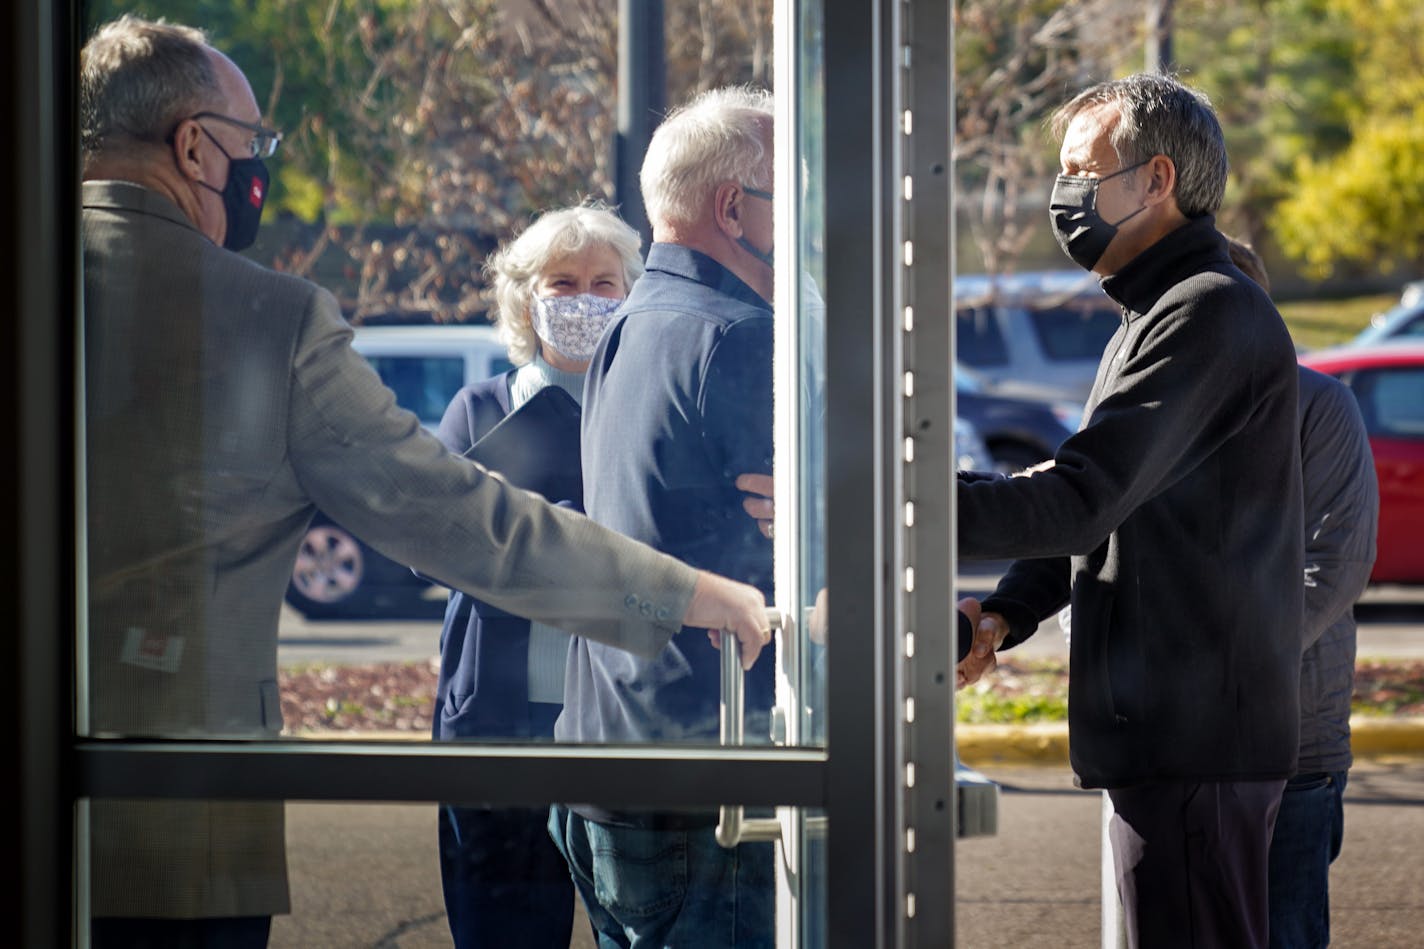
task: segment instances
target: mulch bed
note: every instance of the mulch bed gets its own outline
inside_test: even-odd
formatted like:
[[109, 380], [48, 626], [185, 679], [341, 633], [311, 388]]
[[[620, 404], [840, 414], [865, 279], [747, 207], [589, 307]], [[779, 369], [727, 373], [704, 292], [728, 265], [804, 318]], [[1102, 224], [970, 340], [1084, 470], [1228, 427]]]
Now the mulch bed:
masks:
[[1405, 717], [1424, 717], [1424, 661], [1394, 661], [1362, 660], [1357, 663], [1353, 703], [1357, 712]]
[[430, 733], [438, 671], [438, 659], [422, 663], [383, 663], [360, 665], [319, 665], [280, 671], [279, 679], [282, 710], [286, 731], [296, 733], [319, 731], [392, 731]]
[[[312, 666], [282, 671], [280, 680], [282, 708], [287, 730], [293, 733], [373, 731], [430, 732], [439, 661], [421, 663], [389, 663], [343, 666]], [[1402, 661], [1361, 660], [1357, 665], [1354, 701], [1356, 712], [1397, 717], [1424, 717], [1424, 660]], [[1019, 663], [1002, 660], [989, 688], [1005, 699], [1054, 693], [1066, 694], [1066, 667], [1059, 663]]]

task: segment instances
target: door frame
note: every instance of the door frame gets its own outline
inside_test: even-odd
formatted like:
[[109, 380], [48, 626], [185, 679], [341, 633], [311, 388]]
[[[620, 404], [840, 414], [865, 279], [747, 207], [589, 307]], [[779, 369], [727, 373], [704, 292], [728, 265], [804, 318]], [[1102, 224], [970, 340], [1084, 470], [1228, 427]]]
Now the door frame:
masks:
[[[8, 7], [12, 78], [4, 117], [12, 135], [9, 220], [7, 358], [18, 396], [4, 414], [16, 452], [10, 466], [17, 489], [8, 514], [16, 587], [8, 606], [14, 643], [9, 675], [18, 806], [11, 811], [19, 886], [9, 892], [24, 944], [67, 945], [73, 940], [74, 813], [91, 796], [271, 798], [306, 800], [436, 801], [472, 797], [503, 804], [565, 798], [626, 805], [785, 804], [819, 808], [827, 815], [828, 943], [833, 949], [950, 944], [937, 936], [952, 932], [952, 900], [927, 899], [906, 913], [911, 893], [950, 893], [954, 831], [953, 774], [940, 760], [952, 745], [952, 727], [933, 729], [923, 712], [906, 723], [906, 699], [924, 709], [942, 707], [943, 663], [929, 646], [953, 626], [938, 627], [944, 604], [902, 583], [906, 565], [932, 571], [937, 548], [950, 553], [948, 483], [938, 503], [927, 503], [930, 468], [907, 469], [905, 437], [914, 437], [922, 458], [947, 451], [949, 432], [935, 420], [949, 408], [948, 364], [929, 336], [907, 336], [902, 313], [910, 300], [923, 317], [932, 308], [924, 284], [905, 281], [905, 238], [934, 247], [933, 230], [948, 227], [948, 203], [909, 206], [899, 198], [904, 167], [948, 149], [948, 137], [929, 148], [902, 127], [906, 89], [937, 54], [947, 62], [950, 31], [935, 26], [936, 1], [825, 0], [826, 144], [827, 378], [835, 380], [827, 402], [827, 585], [848, 592], [835, 605], [836, 642], [827, 680], [829, 750], [590, 748], [559, 750], [352, 742], [270, 743], [77, 740], [73, 728], [78, 605], [85, 595], [76, 552], [82, 550], [79, 345], [78, 188], [75, 94], [80, 19], [75, 3], [17, 0]], [[927, 363], [914, 369], [917, 396], [907, 401], [902, 380], [910, 353]], [[920, 514], [911, 532], [902, 515], [908, 484]], [[905, 634], [913, 619], [918, 646], [907, 656]], [[935, 846], [906, 847], [906, 829]]]

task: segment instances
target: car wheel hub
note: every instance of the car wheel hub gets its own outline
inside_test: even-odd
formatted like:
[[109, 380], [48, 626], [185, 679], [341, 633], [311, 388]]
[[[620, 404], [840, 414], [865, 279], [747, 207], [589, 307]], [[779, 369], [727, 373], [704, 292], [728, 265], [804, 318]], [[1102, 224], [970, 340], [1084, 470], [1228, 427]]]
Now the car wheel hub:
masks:
[[329, 527], [314, 527], [308, 531], [299, 549], [293, 572], [292, 582], [297, 591], [310, 600], [321, 603], [334, 603], [349, 597], [360, 585], [364, 568], [362, 553], [359, 544], [345, 531]]

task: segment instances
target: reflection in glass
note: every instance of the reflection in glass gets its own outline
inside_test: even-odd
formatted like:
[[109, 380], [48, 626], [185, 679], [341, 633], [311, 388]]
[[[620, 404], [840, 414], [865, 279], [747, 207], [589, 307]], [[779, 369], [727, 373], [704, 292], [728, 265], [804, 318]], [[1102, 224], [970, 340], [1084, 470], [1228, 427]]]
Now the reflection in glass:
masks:
[[801, 371], [798, 458], [801, 605], [806, 629], [808, 659], [803, 674], [800, 706], [805, 710], [801, 733], [803, 744], [823, 745], [826, 740], [824, 720], [826, 675], [828, 656], [829, 595], [826, 589], [825, 506], [825, 470], [826, 304], [820, 289], [825, 285], [824, 180], [824, 51], [822, 3], [809, 2], [799, 5], [798, 60], [800, 74], [796, 83], [798, 160], [795, 166], [801, 177], [799, 220], [800, 299], [796, 316]]
[[[658, 841], [682, 836], [668, 827], [666, 816], [634, 811], [623, 825], [583, 824], [569, 834], [568, 809], [556, 808], [559, 841], [580, 866], [619, 853], [642, 853], [646, 874], [620, 880], [621, 888], [585, 903], [570, 881], [569, 868], [546, 831], [544, 852], [531, 858], [513, 839], [492, 831], [471, 844], [464, 857], [499, 872], [500, 884], [481, 893], [450, 888], [448, 878], [442, 883], [437, 826], [441, 813], [432, 805], [190, 801], [89, 801], [93, 831], [85, 841], [95, 852], [93, 902], [85, 919], [96, 935], [112, 924], [110, 917], [132, 917], [155, 901], [195, 900], [201, 887], [210, 899], [262, 889], [271, 895], [270, 946], [275, 949], [334, 949], [355, 946], [399, 945], [404, 949], [451, 946], [451, 927], [464, 919], [474, 924], [497, 900], [507, 913], [540, 905], [542, 916], [524, 916], [517, 934], [489, 943], [527, 949], [594, 949], [597, 943], [591, 920], [602, 920], [601, 900], [637, 904], [656, 916], [660, 908], [700, 902], [710, 915], [689, 945], [775, 946], [776, 942], [774, 867], [793, 867], [804, 894], [801, 947], [824, 946], [824, 819], [809, 811], [805, 846], [799, 859], [787, 863], [770, 841], [745, 846], [750, 857], [738, 881], [710, 875], [716, 856], [697, 841], [644, 853], [650, 826], [658, 827]], [[120, 856], [101, 849], [100, 826], [120, 807], [146, 808], [181, 819], [200, 814], [222, 822], [241, 856], [204, 874], [193, 864], [154, 865], [139, 851]], [[734, 942], [716, 942], [709, 934], [732, 917], [732, 888], [739, 888], [742, 899], [768, 905], [761, 927], [740, 932]], [[251, 807], [281, 815], [275, 842], [240, 816]], [[550, 808], [533, 806], [526, 811], [548, 823]], [[550, 874], [562, 873], [562, 887], [549, 889]], [[784, 820], [801, 820], [801, 811], [782, 811]], [[676, 866], [652, 869], [670, 858]]]

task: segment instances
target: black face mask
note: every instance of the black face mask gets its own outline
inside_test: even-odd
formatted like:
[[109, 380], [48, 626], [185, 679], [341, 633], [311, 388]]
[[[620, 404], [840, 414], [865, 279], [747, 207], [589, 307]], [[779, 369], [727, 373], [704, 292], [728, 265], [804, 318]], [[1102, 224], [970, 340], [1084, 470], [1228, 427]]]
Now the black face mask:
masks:
[[[774, 248], [764, 252], [759, 250], [744, 237], [739, 237], [736, 241], [742, 248], [769, 268], [774, 269]], [[772, 192], [744, 185], [742, 189], [745, 194], [770, 202], [774, 200]]]
[[257, 158], [234, 159], [208, 130], [202, 129], [229, 160], [229, 173], [225, 186], [220, 190], [202, 181], [198, 182], [222, 197], [226, 217], [226, 232], [223, 246], [228, 250], [241, 251], [251, 246], [257, 235], [269, 180], [269, 174], [264, 162]]
[[774, 249], [763, 252], [759, 250], [744, 237], [740, 237], [735, 240], [747, 252], [770, 268], [774, 268]]
[[1116, 235], [1119, 226], [1145, 209], [1145, 205], [1114, 223], [1105, 222], [1096, 211], [1097, 188], [1103, 182], [1133, 170], [1148, 162], [1145, 160], [1100, 178], [1066, 175], [1060, 175], [1056, 178], [1050, 199], [1050, 217], [1055, 238], [1065, 254], [1082, 268], [1091, 271]]

